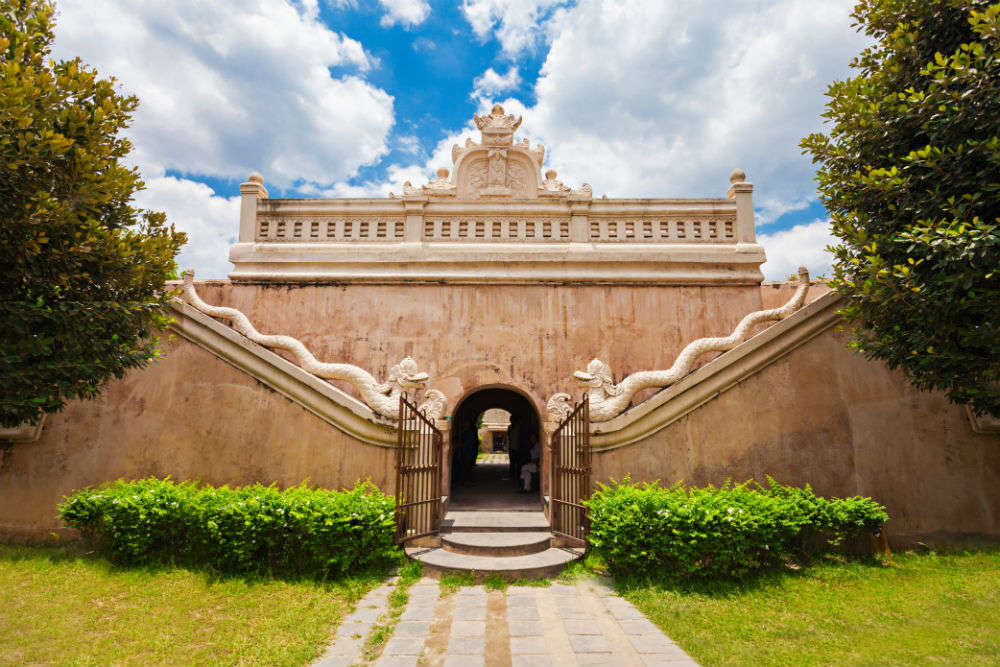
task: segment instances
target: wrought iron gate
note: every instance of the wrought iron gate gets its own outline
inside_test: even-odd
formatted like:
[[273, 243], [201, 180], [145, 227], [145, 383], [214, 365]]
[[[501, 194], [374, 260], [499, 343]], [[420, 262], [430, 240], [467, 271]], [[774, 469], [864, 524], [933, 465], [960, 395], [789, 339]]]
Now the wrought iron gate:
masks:
[[590, 487], [589, 403], [586, 395], [553, 433], [551, 445], [552, 459], [552, 530], [556, 535], [584, 544], [588, 523], [587, 511], [581, 502], [589, 497]]
[[439, 533], [442, 517], [441, 475], [443, 440], [442, 433], [427, 416], [420, 412], [416, 405], [407, 400], [405, 394], [400, 396], [396, 460], [396, 542], [401, 543], [408, 540]]

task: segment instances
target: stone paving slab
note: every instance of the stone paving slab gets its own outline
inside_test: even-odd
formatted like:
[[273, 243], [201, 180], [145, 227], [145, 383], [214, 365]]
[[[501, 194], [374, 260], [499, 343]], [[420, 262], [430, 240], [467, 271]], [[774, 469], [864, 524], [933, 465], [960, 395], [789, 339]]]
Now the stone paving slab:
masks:
[[543, 628], [540, 620], [508, 620], [508, 629], [510, 637], [533, 636], [543, 635]]
[[[510, 586], [505, 592], [487, 592], [483, 586], [465, 587], [441, 599], [439, 582], [425, 578], [410, 588], [409, 602], [379, 658], [367, 667], [630, 667], [697, 667], [697, 663], [626, 600], [617, 596], [607, 582], [585, 580], [576, 584], [556, 583], [549, 587]], [[369, 618], [385, 608], [391, 587], [383, 586], [366, 596], [339, 629], [334, 644], [317, 665], [324, 667], [347, 667], [358, 664], [366, 635], [374, 624]]]
[[365, 644], [365, 640], [378, 619], [388, 610], [388, 597], [395, 588], [398, 578], [394, 577], [369, 592], [359, 600], [353, 611], [344, 618], [337, 630], [332, 644], [315, 664], [318, 667], [349, 667], [360, 662]]

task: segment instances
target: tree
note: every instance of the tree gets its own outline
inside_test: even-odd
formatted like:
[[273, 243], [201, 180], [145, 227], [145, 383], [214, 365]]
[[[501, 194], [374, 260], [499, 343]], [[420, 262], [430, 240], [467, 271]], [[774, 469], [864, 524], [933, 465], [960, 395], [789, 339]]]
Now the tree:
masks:
[[48, 57], [53, 39], [53, 5], [46, 0], [0, 0], [0, 365], [0, 425], [13, 426], [61, 409], [69, 399], [95, 397], [110, 378], [120, 378], [130, 369], [142, 366], [158, 355], [156, 333], [169, 321], [164, 311], [170, 295], [163, 287], [185, 236], [167, 225], [163, 214], [139, 210], [130, 206], [134, 194], [143, 187], [137, 169], [122, 164], [132, 146], [120, 135], [129, 122], [138, 100], [116, 92], [114, 79], [104, 79], [77, 59], [55, 62]]
[[952, 402], [969, 404], [976, 412], [1000, 416], [1000, 55], [1000, 4], [977, 0], [863, 0], [857, 4], [852, 17], [875, 42], [850, 64], [857, 76], [830, 85], [825, 116], [830, 123], [828, 135], [812, 134], [801, 143], [818, 165], [819, 190], [840, 243], [831, 248], [835, 256], [833, 287], [848, 299], [842, 312], [853, 325], [853, 347], [904, 372], [919, 389], [945, 391]]

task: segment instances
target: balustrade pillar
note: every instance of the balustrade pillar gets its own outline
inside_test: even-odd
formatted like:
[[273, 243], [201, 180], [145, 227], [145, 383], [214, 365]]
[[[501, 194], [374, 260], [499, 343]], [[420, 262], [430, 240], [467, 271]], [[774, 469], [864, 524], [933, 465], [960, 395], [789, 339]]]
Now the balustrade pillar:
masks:
[[737, 245], [756, 245], [756, 237], [754, 217], [753, 194], [753, 184], [746, 182], [745, 172], [740, 169], [735, 169], [730, 176], [731, 185], [727, 193], [727, 198], [735, 200], [737, 211]]
[[424, 212], [424, 208], [428, 200], [426, 196], [406, 196], [403, 202], [405, 214], [405, 233], [404, 240], [407, 242], [418, 243], [423, 240]]
[[256, 239], [256, 222], [258, 201], [268, 197], [268, 192], [264, 186], [262, 176], [255, 172], [248, 177], [248, 181], [240, 184], [241, 203], [238, 241], [242, 243], [253, 243]]

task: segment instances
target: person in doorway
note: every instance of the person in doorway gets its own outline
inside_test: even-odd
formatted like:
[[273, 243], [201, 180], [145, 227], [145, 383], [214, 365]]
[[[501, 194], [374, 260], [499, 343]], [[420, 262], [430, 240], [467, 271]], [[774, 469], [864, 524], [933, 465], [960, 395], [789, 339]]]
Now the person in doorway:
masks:
[[503, 479], [514, 480], [515, 488], [517, 485], [517, 447], [519, 442], [520, 426], [519, 420], [516, 416], [512, 416], [508, 431], [507, 449], [508, 457], [508, 476]]
[[521, 467], [520, 475], [522, 484], [522, 492], [527, 493], [533, 491], [533, 482], [534, 476], [539, 472], [540, 454], [540, 449], [537, 435], [533, 432], [528, 435], [528, 441], [530, 445], [528, 452], [528, 459]]

